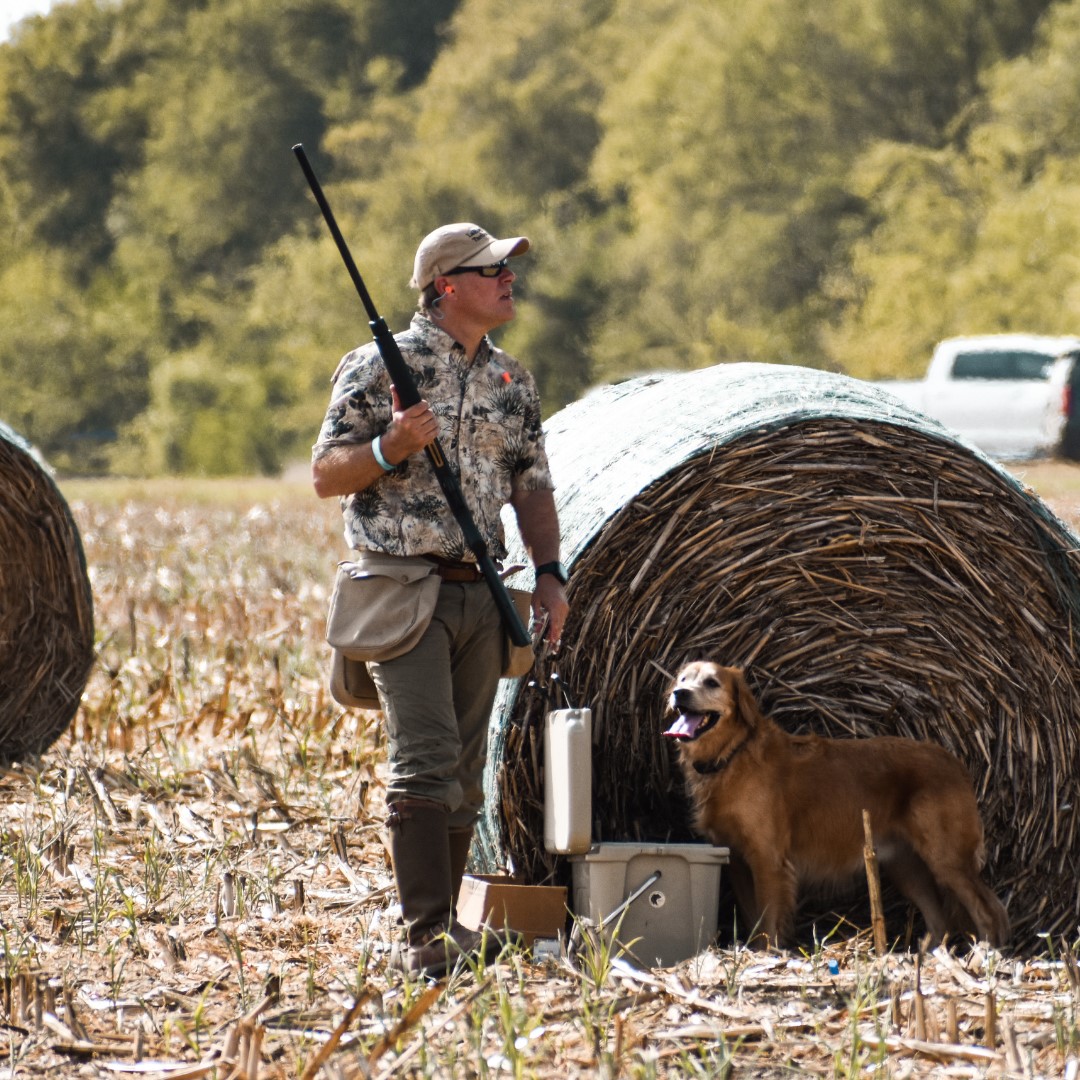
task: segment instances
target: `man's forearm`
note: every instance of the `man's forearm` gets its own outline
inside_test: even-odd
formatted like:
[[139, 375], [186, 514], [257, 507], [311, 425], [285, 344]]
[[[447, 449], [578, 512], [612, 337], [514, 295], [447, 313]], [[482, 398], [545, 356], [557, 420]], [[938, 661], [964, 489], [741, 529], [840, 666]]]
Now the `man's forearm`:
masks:
[[[336, 446], [312, 462], [313, 484], [318, 497], [344, 496], [364, 490], [387, 473], [373, 452], [373, 442]], [[392, 389], [393, 418], [386, 430], [378, 438], [384, 462], [394, 468], [412, 454], [420, 452], [438, 436], [438, 422], [428, 402], [423, 399], [405, 410], [401, 409], [397, 389]]]
[[541, 489], [516, 493], [511, 500], [514, 508], [521, 537], [535, 565], [559, 560], [561, 539], [560, 530], [553, 491]]
[[[535, 566], [560, 560], [561, 535], [553, 492], [548, 489], [516, 493], [511, 500], [515, 511], [519, 530]], [[536, 619], [547, 623], [546, 638], [551, 648], [557, 648], [561, 639], [562, 631], [569, 610], [563, 584], [553, 574], [545, 573], [534, 582], [533, 608]]]
[[387, 473], [376, 460], [370, 443], [359, 443], [350, 445], [334, 447], [312, 462], [312, 481], [316, 494], [321, 498], [349, 495], [364, 490]]

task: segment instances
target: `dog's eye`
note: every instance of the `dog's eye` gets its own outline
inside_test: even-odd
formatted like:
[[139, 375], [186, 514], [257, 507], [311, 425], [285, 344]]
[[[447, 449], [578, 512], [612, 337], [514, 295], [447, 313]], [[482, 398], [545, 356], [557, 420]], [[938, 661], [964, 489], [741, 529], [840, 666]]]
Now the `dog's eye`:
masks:
[[710, 688], [718, 688], [720, 685], [719, 681], [712, 677], [710, 677], [705, 680], [705, 685]]

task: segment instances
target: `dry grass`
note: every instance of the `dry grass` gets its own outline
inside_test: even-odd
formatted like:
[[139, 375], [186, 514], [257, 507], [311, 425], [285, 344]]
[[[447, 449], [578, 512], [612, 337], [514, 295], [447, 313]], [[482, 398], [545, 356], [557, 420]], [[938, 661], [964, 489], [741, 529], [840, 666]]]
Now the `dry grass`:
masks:
[[8, 771], [0, 780], [0, 909], [2, 916], [0, 1075], [215, 1077], [374, 1076], [684, 1076], [817, 1074], [907, 1076], [1058, 1075], [1077, 1066], [1080, 977], [1073, 940], [1048, 942], [1046, 955], [1016, 959], [986, 953], [873, 956], [866, 937], [825, 939], [799, 954], [766, 956], [718, 948], [668, 971], [635, 972], [601, 947], [561, 963], [532, 964], [524, 955], [429, 990], [387, 969], [394, 931], [391, 881], [381, 837], [383, 751], [377, 715], [342, 712], [324, 693], [322, 622], [340, 530], [333, 507], [316, 505], [303, 488], [237, 489], [207, 485], [193, 502], [181, 486], [162, 494], [86, 485], [66, 489], [92, 566], [99, 658], [75, 723], [42, 761]]

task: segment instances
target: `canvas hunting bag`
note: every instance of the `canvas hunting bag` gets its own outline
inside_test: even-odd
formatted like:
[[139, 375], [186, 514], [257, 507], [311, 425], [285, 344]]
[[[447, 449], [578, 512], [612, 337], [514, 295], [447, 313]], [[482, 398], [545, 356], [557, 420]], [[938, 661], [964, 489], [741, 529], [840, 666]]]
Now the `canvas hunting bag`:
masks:
[[[380, 709], [378, 693], [365, 664], [369, 661], [385, 661], [406, 653], [418, 642], [432, 619], [441, 582], [433, 564], [422, 558], [399, 557], [363, 550], [354, 562], [340, 562], [328, 613], [326, 637], [333, 650], [330, 683], [331, 696], [342, 706], [370, 709]], [[534, 659], [532, 646], [514, 647], [505, 636], [502, 677], [519, 677], [530, 672]], [[508, 592], [526, 626], [531, 618], [531, 591], [510, 588]]]
[[419, 557], [399, 557], [372, 551], [359, 552], [356, 560], [339, 563], [327, 619], [326, 638], [331, 646], [352, 661], [385, 661], [404, 654], [416, 645], [430, 622], [437, 602], [441, 581], [432, 562]]

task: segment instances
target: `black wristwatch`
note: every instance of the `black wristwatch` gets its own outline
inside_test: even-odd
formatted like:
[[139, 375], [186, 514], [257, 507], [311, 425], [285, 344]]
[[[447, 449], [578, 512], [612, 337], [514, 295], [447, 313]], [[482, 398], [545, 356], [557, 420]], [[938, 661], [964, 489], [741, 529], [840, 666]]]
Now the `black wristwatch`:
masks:
[[564, 587], [568, 582], [569, 578], [569, 574], [566, 567], [560, 561], [552, 561], [536, 566], [535, 571], [535, 578], [537, 579], [544, 574], [552, 574]]

